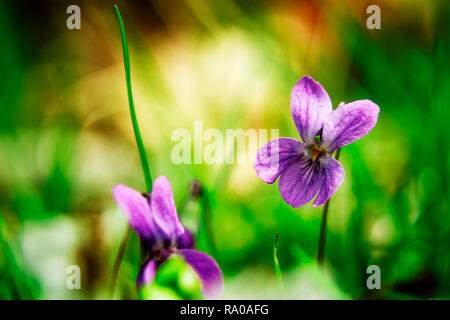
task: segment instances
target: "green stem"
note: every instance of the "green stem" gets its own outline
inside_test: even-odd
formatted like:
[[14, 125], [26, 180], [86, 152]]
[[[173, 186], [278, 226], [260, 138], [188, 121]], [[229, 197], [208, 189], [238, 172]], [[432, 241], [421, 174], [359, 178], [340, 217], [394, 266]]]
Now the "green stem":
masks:
[[283, 294], [284, 290], [280, 266], [277, 257], [278, 237], [278, 232], [276, 232], [274, 244], [273, 255], [274, 265], [276, 276], [279, 288], [282, 294]]
[[121, 32], [124, 62], [125, 71], [129, 105], [132, 122], [136, 140], [139, 152], [141, 163], [144, 174], [147, 192], [151, 192], [152, 186], [152, 181], [148, 158], [141, 136], [138, 124], [134, 106], [132, 91], [130, 71], [130, 65], [129, 54], [126, 36], [122, 19], [117, 5], [114, 5], [116, 12]]
[[[151, 173], [146, 151], [143, 143], [138, 124], [134, 106], [132, 91], [130, 69], [130, 63], [129, 54], [126, 36], [122, 19], [117, 5], [114, 5], [121, 33], [124, 63], [128, 98], [131, 118], [136, 141], [139, 153], [142, 168], [144, 175], [147, 193], [152, 191], [152, 180]], [[116, 283], [120, 267], [126, 247], [131, 232], [131, 228], [129, 225], [123, 238], [116, 257], [111, 278], [110, 290], [111, 300], [113, 297]]]
[[127, 228], [123, 238], [120, 245], [117, 256], [115, 261], [111, 278], [110, 289], [110, 299], [113, 299], [114, 291], [120, 267], [127, 244], [129, 237], [131, 233], [131, 227], [127, 225]]
[[[327, 217], [329, 205], [331, 198], [325, 203], [323, 210], [321, 227], [319, 239], [318, 252], [317, 260], [319, 265], [323, 265], [325, 248], [326, 232]], [[339, 158], [340, 153], [341, 149], [339, 149], [336, 153], [335, 159], [338, 160]]]
[[202, 187], [201, 204], [201, 222], [205, 232], [208, 239], [208, 245], [209, 245], [212, 252], [212, 255], [217, 259], [218, 259], [217, 254], [216, 244], [215, 243], [211, 226], [211, 205], [209, 200], [209, 196], [207, 190]]

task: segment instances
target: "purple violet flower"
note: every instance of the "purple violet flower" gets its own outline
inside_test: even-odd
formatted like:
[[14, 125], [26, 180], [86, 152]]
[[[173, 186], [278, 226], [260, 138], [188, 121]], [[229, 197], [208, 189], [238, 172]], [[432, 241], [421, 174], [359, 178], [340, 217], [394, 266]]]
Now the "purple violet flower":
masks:
[[290, 138], [281, 138], [270, 141], [258, 151], [254, 166], [259, 178], [270, 184], [274, 183], [279, 176], [279, 188], [283, 199], [293, 207], [303, 206], [317, 196], [312, 206], [319, 206], [325, 203], [334, 193], [344, 180], [344, 170], [338, 161], [331, 156], [334, 151], [361, 138], [371, 131], [377, 122], [379, 111], [379, 106], [369, 100], [360, 100], [341, 105], [336, 109], [332, 111], [332, 104], [328, 94], [319, 83], [309, 76], [305, 76], [297, 82], [292, 91], [291, 98], [291, 113], [295, 124], [303, 142]]
[[189, 231], [184, 229], [178, 217], [170, 184], [166, 177], [160, 176], [154, 181], [152, 192], [143, 194], [125, 185], [116, 185], [113, 189], [113, 195], [116, 202], [128, 219], [131, 226], [141, 239], [142, 247], [147, 255], [147, 259], [140, 268], [137, 280], [137, 287], [153, 282], [157, 268], [173, 254], [180, 255], [192, 268], [202, 282], [202, 291], [207, 299], [219, 299], [223, 292], [223, 276], [220, 268], [214, 259], [205, 253], [193, 249], [193, 238]]

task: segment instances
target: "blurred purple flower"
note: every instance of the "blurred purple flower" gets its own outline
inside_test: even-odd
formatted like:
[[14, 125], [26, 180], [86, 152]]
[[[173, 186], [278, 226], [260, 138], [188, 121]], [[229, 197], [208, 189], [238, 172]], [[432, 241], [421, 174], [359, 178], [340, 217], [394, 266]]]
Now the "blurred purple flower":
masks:
[[284, 200], [293, 207], [303, 206], [317, 196], [312, 206], [319, 206], [325, 203], [333, 194], [341, 184], [344, 178], [344, 170], [338, 161], [331, 156], [334, 151], [361, 138], [372, 130], [378, 120], [379, 107], [370, 100], [360, 100], [341, 105], [333, 111], [331, 101], [327, 93], [320, 84], [310, 77], [306, 76], [297, 82], [292, 91], [291, 98], [291, 113], [295, 124], [303, 142], [290, 138], [281, 138], [270, 141], [258, 151], [254, 166], [259, 178], [268, 183], [272, 184], [279, 177], [279, 189]]
[[179, 255], [190, 265], [202, 282], [202, 291], [207, 299], [219, 299], [223, 292], [223, 276], [219, 266], [214, 259], [205, 253], [193, 249], [193, 238], [189, 231], [185, 230], [178, 218], [171, 188], [170, 183], [166, 177], [160, 176], [154, 182], [152, 192], [143, 194], [125, 185], [118, 185], [113, 188], [113, 195], [116, 202], [128, 219], [131, 226], [140, 237], [143, 249], [148, 257], [141, 267], [137, 279], [137, 287], [153, 282], [157, 268], [173, 254]]

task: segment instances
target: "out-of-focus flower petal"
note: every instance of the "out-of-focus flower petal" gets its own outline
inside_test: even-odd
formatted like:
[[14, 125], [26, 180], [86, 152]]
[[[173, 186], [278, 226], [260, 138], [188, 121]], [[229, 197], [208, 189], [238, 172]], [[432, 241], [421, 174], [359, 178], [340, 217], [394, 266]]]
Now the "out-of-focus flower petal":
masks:
[[371, 131], [377, 122], [379, 113], [379, 106], [369, 100], [358, 100], [341, 106], [336, 109], [326, 117], [323, 127], [321, 146], [330, 154], [337, 149], [343, 146], [351, 143], [359, 139]]
[[324, 166], [325, 172], [325, 178], [322, 183], [320, 190], [313, 204], [315, 207], [319, 206], [323, 204], [330, 199], [330, 198], [339, 187], [342, 183], [344, 179], [345, 173], [344, 169], [338, 161], [329, 155], [328, 157], [321, 161], [327, 162]]
[[185, 227], [183, 236], [179, 239], [178, 240], [177, 248], [180, 249], [193, 249], [194, 247], [194, 239], [191, 232], [187, 229]]
[[137, 287], [139, 288], [143, 286], [144, 285], [151, 283], [154, 279], [156, 273], [157, 265], [156, 260], [152, 258], [152, 259], [147, 260], [143, 265], [139, 271], [139, 273], [137, 279]]
[[318, 131], [321, 129], [325, 119], [332, 110], [332, 104], [328, 94], [320, 84], [309, 76], [305, 76], [297, 82], [292, 91], [291, 96], [291, 112], [294, 122], [301, 137], [304, 143], [311, 144], [315, 143], [315, 137]]
[[152, 243], [155, 235], [152, 232], [155, 228], [151, 215], [150, 208], [147, 199], [137, 191], [125, 185], [116, 185], [113, 189], [113, 196], [116, 202], [127, 218], [132, 228], [134, 229], [141, 239], [148, 243]]
[[182, 256], [185, 261], [191, 266], [201, 281], [202, 283], [202, 291], [207, 299], [219, 299], [223, 294], [223, 276], [220, 268], [214, 259], [205, 253], [198, 251], [190, 249], [184, 249], [180, 250], [177, 250], [177, 253]]
[[290, 166], [280, 175], [279, 186], [280, 191], [283, 198], [287, 203], [294, 207], [299, 207], [304, 205], [314, 198], [318, 191], [325, 177], [324, 168], [319, 161], [314, 162], [306, 156], [302, 156], [301, 158]]
[[283, 171], [300, 157], [304, 149], [303, 145], [300, 141], [290, 138], [279, 138], [268, 142], [264, 146], [259, 149], [254, 166], [258, 177], [264, 181], [271, 184], [271, 183], [275, 182], [278, 177]]
[[154, 221], [165, 235], [168, 241], [173, 243], [183, 235], [184, 229], [178, 217], [170, 184], [169, 180], [165, 176], [161, 176], [154, 180], [152, 191], [150, 197], [150, 205]]

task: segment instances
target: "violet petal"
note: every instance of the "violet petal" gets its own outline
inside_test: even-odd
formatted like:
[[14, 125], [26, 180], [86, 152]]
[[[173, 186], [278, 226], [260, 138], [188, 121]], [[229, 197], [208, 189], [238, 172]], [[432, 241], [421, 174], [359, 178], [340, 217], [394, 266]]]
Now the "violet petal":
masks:
[[173, 243], [184, 234], [184, 229], [178, 217], [170, 184], [169, 180], [165, 176], [161, 176], [154, 180], [152, 191], [150, 197], [150, 205], [154, 221], [170, 242]]
[[144, 285], [151, 283], [154, 279], [156, 273], [157, 265], [155, 259], [148, 259], [143, 265], [140, 269], [139, 272], [137, 279], [137, 287], [139, 288], [143, 286]]
[[334, 110], [325, 120], [323, 127], [321, 146], [330, 154], [337, 149], [343, 146], [351, 143], [359, 139], [371, 131], [377, 122], [380, 108], [376, 104], [369, 100], [358, 100], [341, 106]]
[[196, 250], [188, 249], [177, 250], [177, 253], [182, 256], [185, 261], [191, 266], [201, 281], [202, 285], [202, 291], [207, 299], [219, 299], [223, 294], [223, 276], [220, 268], [214, 259], [205, 253]]
[[280, 175], [279, 186], [280, 191], [283, 198], [287, 203], [294, 207], [299, 207], [304, 205], [314, 198], [318, 191], [325, 177], [324, 168], [319, 161], [313, 162], [308, 156], [302, 156], [300, 159], [290, 166]]
[[328, 94], [320, 84], [309, 76], [305, 76], [297, 82], [292, 91], [291, 96], [291, 112], [294, 122], [301, 137], [304, 143], [309, 144], [313, 144], [315, 141], [315, 136], [322, 126], [327, 115], [332, 112], [332, 104]]
[[268, 183], [272, 183], [275, 182], [279, 175], [289, 166], [298, 159], [303, 151], [303, 145], [300, 141], [290, 138], [279, 138], [268, 142], [264, 146], [259, 149], [255, 162], [254, 167], [259, 178]]
[[148, 243], [152, 243], [154, 238], [153, 229], [155, 228], [152, 220], [150, 208], [147, 199], [144, 197], [137, 191], [125, 185], [116, 185], [113, 189], [113, 196], [116, 202], [127, 218], [131, 226], [143, 241]]
[[344, 169], [338, 161], [329, 155], [324, 161], [326, 161], [325, 168], [325, 178], [322, 183], [320, 190], [313, 204], [316, 207], [321, 205], [328, 201], [342, 183], [344, 179], [345, 173]]
[[180, 249], [193, 249], [194, 247], [194, 239], [191, 232], [187, 229], [185, 227], [183, 236], [179, 239], [178, 240], [177, 248]]

